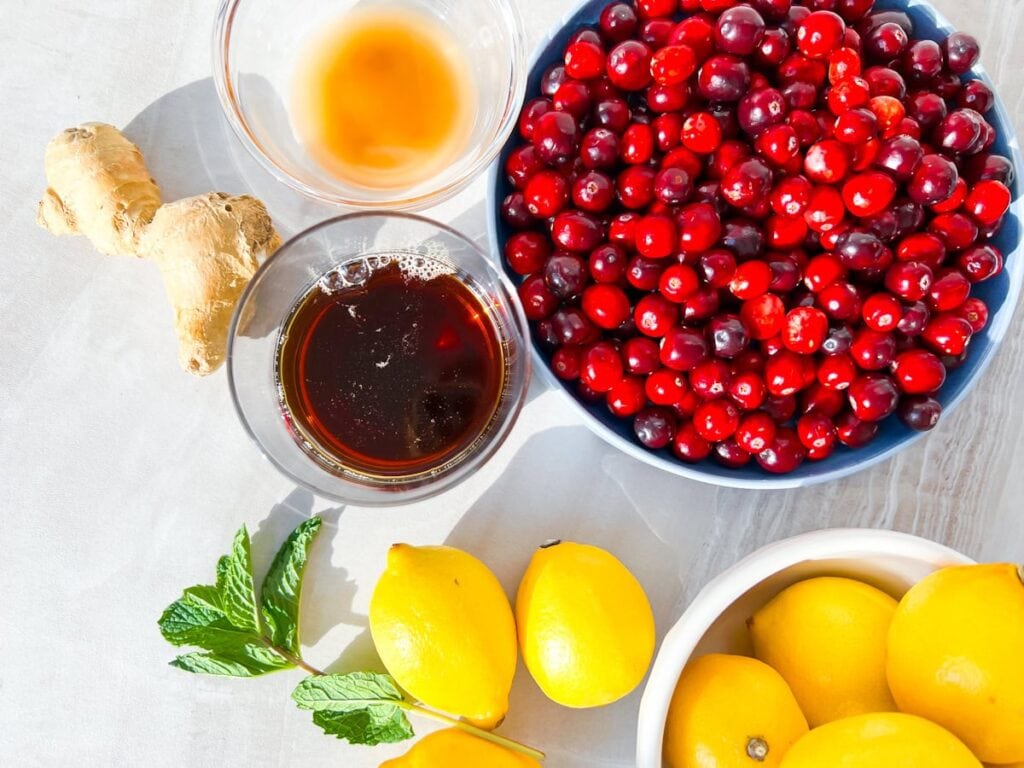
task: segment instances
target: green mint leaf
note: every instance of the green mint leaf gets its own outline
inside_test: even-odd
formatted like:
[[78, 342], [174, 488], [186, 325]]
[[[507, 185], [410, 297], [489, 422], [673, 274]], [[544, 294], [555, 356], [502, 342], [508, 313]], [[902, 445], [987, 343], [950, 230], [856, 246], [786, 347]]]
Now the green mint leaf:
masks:
[[261, 592], [261, 612], [273, 644], [298, 655], [300, 651], [300, 638], [299, 621], [302, 581], [310, 547], [321, 527], [323, 521], [318, 517], [312, 517], [299, 525], [290, 535], [279, 550], [263, 582]]
[[292, 693], [292, 697], [299, 708], [316, 711], [346, 712], [360, 710], [376, 704], [391, 702], [403, 702], [403, 697], [393, 679], [388, 675], [366, 672], [357, 672], [344, 675], [335, 674], [309, 677], [303, 680]]
[[191, 645], [215, 652], [235, 649], [247, 643], [262, 643], [259, 634], [234, 626], [221, 605], [219, 590], [206, 586], [197, 586], [185, 590], [182, 597], [167, 608], [159, 620], [159, 626], [165, 639], [177, 646]]
[[396, 704], [372, 704], [361, 710], [340, 712], [326, 711], [317, 711], [313, 713], [313, 722], [320, 727], [328, 734], [347, 741], [352, 744], [370, 745], [397, 743], [412, 738], [415, 734], [405, 714]]
[[178, 657], [172, 661], [171, 665], [185, 671], [202, 674], [241, 677], [252, 677], [294, 666], [266, 647], [246, 646], [241, 652], [239, 658], [232, 658], [223, 654], [193, 652]]
[[221, 558], [217, 566], [217, 590], [220, 594], [223, 611], [234, 626], [258, 634], [261, 630], [257, 611], [252, 564], [250, 539], [244, 524], [236, 534], [232, 547], [231, 553]]

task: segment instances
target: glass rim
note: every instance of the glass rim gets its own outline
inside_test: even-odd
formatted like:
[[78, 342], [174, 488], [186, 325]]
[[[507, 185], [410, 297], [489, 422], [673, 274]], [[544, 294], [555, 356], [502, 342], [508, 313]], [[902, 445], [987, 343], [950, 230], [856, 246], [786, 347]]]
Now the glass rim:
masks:
[[[246, 285], [235, 306], [228, 332], [225, 365], [233, 409], [242, 428], [261, 453], [283, 476], [319, 496], [348, 505], [364, 507], [391, 507], [432, 498], [459, 484], [470, 475], [458, 476], [458, 470], [472, 463], [477, 468], [489, 461], [507, 439], [525, 403], [532, 376], [533, 360], [529, 350], [529, 326], [515, 287], [503, 270], [495, 265], [481, 246], [448, 224], [414, 213], [399, 211], [356, 211], [327, 218], [293, 235], [262, 263]], [[242, 404], [235, 366], [235, 349], [239, 324], [253, 294], [281, 256], [300, 242], [329, 227], [362, 219], [400, 219], [435, 228], [469, 247], [485, 266], [488, 276], [509, 298], [502, 309], [493, 301], [482, 299], [488, 307], [504, 314], [514, 332], [510, 342], [519, 346], [518, 363], [520, 375], [507, 377], [508, 411], [499, 416], [502, 405], [499, 399], [490, 433], [485, 436], [448, 471], [433, 478], [419, 474], [415, 485], [405, 488], [367, 483], [331, 473], [325, 466], [303, 451], [304, 458], [327, 476], [340, 490], [312, 483], [291, 470], [270, 450], [256, 431]], [[348, 488], [358, 488], [365, 494], [357, 498], [344, 492]], [[275, 397], [274, 408], [280, 409]], [[288, 319], [282, 316], [279, 325]]]
[[[220, 0], [212, 35], [213, 81], [223, 113], [234, 134], [252, 157], [277, 180], [308, 197], [326, 203], [365, 211], [418, 210], [444, 202], [462, 190], [478, 177], [493, 163], [516, 125], [526, 89], [526, 53], [522, 18], [515, 3], [510, 0], [491, 0], [498, 6], [510, 37], [511, 60], [510, 64], [511, 84], [502, 107], [501, 120], [490, 136], [486, 148], [457, 176], [442, 186], [426, 190], [420, 194], [409, 195], [402, 188], [379, 200], [370, 200], [351, 193], [335, 193], [307, 183], [296, 177], [267, 152], [244, 116], [230, 72], [230, 55], [234, 18], [241, 4], [254, 0]], [[455, 162], [465, 158], [471, 147], [467, 147]]]

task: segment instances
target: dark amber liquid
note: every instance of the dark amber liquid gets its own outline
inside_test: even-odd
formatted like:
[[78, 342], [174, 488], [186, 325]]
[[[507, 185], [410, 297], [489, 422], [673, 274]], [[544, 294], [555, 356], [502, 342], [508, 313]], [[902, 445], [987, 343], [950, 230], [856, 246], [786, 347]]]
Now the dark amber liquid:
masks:
[[283, 405], [301, 439], [321, 456], [342, 469], [373, 477], [406, 477], [438, 469], [457, 458], [488, 430], [500, 400], [505, 380], [503, 346], [490, 316], [476, 294], [455, 275], [440, 275], [428, 280], [409, 276], [394, 263], [374, 270], [362, 284], [327, 291], [318, 283], [294, 309], [279, 350], [279, 381]]

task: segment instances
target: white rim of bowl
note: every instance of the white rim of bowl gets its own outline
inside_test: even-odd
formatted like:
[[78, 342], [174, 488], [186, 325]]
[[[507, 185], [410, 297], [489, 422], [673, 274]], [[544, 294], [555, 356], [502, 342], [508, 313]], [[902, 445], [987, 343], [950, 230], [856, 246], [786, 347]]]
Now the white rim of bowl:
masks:
[[742, 559], [705, 584], [665, 636], [651, 670], [640, 704], [637, 728], [636, 761], [638, 768], [661, 768], [664, 728], [675, 683], [702, 638], [720, 615], [748, 591], [780, 571], [802, 562], [879, 555], [897, 556], [929, 563], [938, 562], [948, 565], [973, 564], [974, 560], [942, 544], [911, 534], [881, 529], [835, 528], [809, 532], [768, 544]]
[[240, 113], [230, 74], [229, 54], [233, 21], [238, 8], [244, 2], [253, 0], [221, 0], [214, 24], [212, 39], [213, 80], [224, 115], [236, 136], [252, 157], [274, 178], [310, 198], [330, 204], [363, 211], [416, 211], [436, 205], [449, 199], [466, 187], [493, 163], [516, 126], [526, 87], [525, 53], [522, 18], [515, 3], [510, 0], [498, 0], [505, 23], [512, 32], [511, 49], [513, 59], [510, 63], [512, 84], [503, 107], [502, 118], [489, 146], [456, 178], [444, 186], [415, 196], [390, 198], [377, 201], [363, 200], [340, 194], [334, 194], [301, 182], [263, 150], [259, 142]]
[[[806, 487], [844, 478], [876, 466], [929, 435], [928, 431], [913, 434], [872, 457], [844, 468], [826, 469], [808, 478], [766, 474], [756, 478], [706, 473], [697, 468], [647, 450], [618, 434], [580, 405], [567, 390], [565, 384], [554, 375], [535, 343], [531, 330], [529, 341], [535, 360], [535, 368], [549, 388], [555, 390], [580, 414], [584, 424], [601, 439], [634, 459], [672, 474], [714, 486], [756, 490], [782, 490]], [[999, 323], [994, 323], [985, 328], [991, 345], [976, 357], [977, 363], [970, 382], [942, 407], [945, 419], [962, 401], [985, 372], [1007, 333], [1020, 297], [1024, 277], [1023, 273], [1011, 282], [1003, 305], [1011, 309]], [[995, 97], [994, 111], [1002, 125], [1009, 129], [1004, 133], [1018, 180], [1018, 189], [1024, 188], [1024, 161], [1013, 123], [998, 92], [984, 67], [979, 63], [970, 72], [991, 88]], [[497, 155], [487, 175], [487, 226], [491, 250], [500, 261], [503, 248], [497, 233], [496, 190], [502, 170]], [[531, 55], [526, 67], [524, 84], [546, 49], [572, 17], [593, 0], [579, 0], [549, 31], [539, 42]], [[947, 35], [957, 30], [952, 23], [931, 4], [922, 0], [908, 0], [907, 7], [919, 6], [932, 15], [937, 28]], [[1024, 228], [1024, 193], [1011, 203], [1010, 211]], [[1024, 232], [1014, 253], [1004, 254], [1008, 258], [1015, 254], [1024, 259]]]

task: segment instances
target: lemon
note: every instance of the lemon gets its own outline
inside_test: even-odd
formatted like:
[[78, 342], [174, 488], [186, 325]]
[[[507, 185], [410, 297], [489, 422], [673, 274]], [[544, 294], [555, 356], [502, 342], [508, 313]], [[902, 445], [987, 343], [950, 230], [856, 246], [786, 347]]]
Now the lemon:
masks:
[[747, 657], [722, 654], [710, 654], [689, 662], [681, 674], [671, 703], [666, 726], [663, 752], [666, 768], [775, 768], [791, 745], [808, 731], [808, 724], [787, 684], [777, 672], [763, 662]]
[[416, 547], [402, 544], [393, 546], [388, 554], [387, 567], [377, 583], [370, 602], [369, 620], [372, 637], [385, 667], [400, 686], [429, 707], [463, 717], [481, 728], [494, 728], [504, 719], [517, 660], [515, 623], [509, 602], [496, 577], [482, 562], [465, 552], [445, 546]]
[[1013, 564], [948, 567], [931, 574], [908, 591], [898, 607], [890, 632], [887, 665], [889, 684], [900, 709], [929, 719], [952, 731], [983, 761], [1000, 764], [1024, 761], [1024, 582]]
[[885, 652], [888, 629], [897, 604], [892, 597], [869, 585], [846, 578], [818, 577], [789, 586], [755, 614], [749, 623], [756, 657], [774, 667], [788, 683], [812, 727], [856, 714], [896, 710], [896, 706], [887, 686], [885, 668]]
[[569, 542], [561, 542], [540, 549], [535, 553], [519, 587], [516, 603], [516, 615], [520, 648], [527, 668], [543, 692], [554, 701], [567, 707], [582, 708], [606, 705], [628, 694], [641, 682], [651, 662], [655, 643], [655, 624], [650, 604], [639, 582], [613, 555], [597, 547]]
[[831, 722], [813, 730], [798, 741], [783, 758], [780, 768], [981, 768], [981, 764], [964, 744], [943, 728], [919, 717], [900, 713], [873, 713]]
[[530, 758], [455, 728], [435, 732], [421, 739], [404, 756], [383, 762], [379, 768], [539, 768], [541, 764]]

